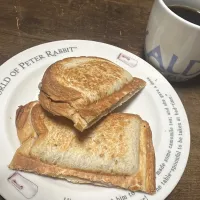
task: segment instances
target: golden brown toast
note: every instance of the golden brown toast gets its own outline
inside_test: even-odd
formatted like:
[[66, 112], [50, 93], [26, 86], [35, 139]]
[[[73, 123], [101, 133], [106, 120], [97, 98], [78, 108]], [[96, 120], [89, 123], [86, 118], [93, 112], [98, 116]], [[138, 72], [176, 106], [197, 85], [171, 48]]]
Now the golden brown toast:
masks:
[[43, 175], [65, 179], [72, 182], [79, 183], [90, 183], [96, 185], [119, 187], [134, 191], [140, 190], [151, 194], [155, 192], [155, 158], [150, 127], [147, 122], [143, 121], [138, 115], [119, 113], [114, 113], [101, 120], [90, 129], [85, 130], [84, 134], [80, 134], [73, 126], [71, 121], [63, 117], [54, 116], [44, 110], [38, 102], [32, 102], [24, 106], [20, 106], [17, 112], [16, 123], [18, 135], [21, 145], [16, 152], [9, 166], [12, 169], [25, 171]]
[[46, 70], [42, 80], [42, 84], [39, 96], [39, 100], [43, 108], [54, 115], [63, 116], [73, 121], [74, 125], [78, 130], [82, 131], [90, 127], [117, 107], [129, 99], [146, 85], [145, 81], [134, 77], [127, 71], [108, 60], [96, 57], [72, 57], [64, 59], [53, 64]]

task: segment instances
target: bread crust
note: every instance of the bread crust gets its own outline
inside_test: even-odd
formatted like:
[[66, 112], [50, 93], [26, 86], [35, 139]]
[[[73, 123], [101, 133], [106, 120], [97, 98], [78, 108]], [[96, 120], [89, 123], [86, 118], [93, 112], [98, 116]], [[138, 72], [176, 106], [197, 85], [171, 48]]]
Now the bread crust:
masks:
[[29, 103], [24, 106], [19, 106], [19, 107], [16, 112], [16, 118], [15, 122], [17, 130], [18, 137], [20, 141], [21, 144], [31, 137], [37, 136], [34, 129], [32, 125], [31, 118], [31, 111], [34, 106], [34, 105], [38, 104], [38, 101], [34, 101]]
[[[43, 77], [41, 90], [39, 96], [39, 100], [43, 108], [54, 115], [63, 116], [73, 121], [75, 126], [78, 130], [82, 131], [90, 127], [100, 119], [133, 96], [143, 88], [145, 87], [146, 83], [142, 79], [134, 78], [126, 71], [110, 61], [102, 58], [92, 57], [80, 57], [78, 58], [69, 58], [56, 62], [47, 69]], [[74, 73], [71, 74], [72, 78], [70, 77], [70, 72], [78, 67], [77, 73], [79, 72], [82, 79], [87, 78], [84, 81], [80, 80], [80, 83], [77, 83], [81, 78]], [[74, 61], [83, 61], [80, 65], [73, 65], [73, 67], [66, 67], [67, 64], [76, 62]], [[99, 74], [92, 71], [93, 65], [96, 66], [96, 70], [99, 70]], [[101, 80], [105, 73], [109, 73], [111, 74], [102, 80]], [[88, 70], [84, 72], [84, 65], [89, 65]], [[71, 79], [71, 82], [64, 83], [66, 79]], [[86, 89], [81, 85], [81, 84], [85, 84]], [[105, 72], [101, 69], [105, 68]], [[102, 74], [102, 78], [98, 77]], [[103, 89], [99, 89], [101, 85]], [[80, 67], [82, 70], [80, 73]], [[87, 72], [91, 70], [91, 73]], [[85, 89], [85, 92], [81, 91]]]
[[[43, 162], [38, 158], [34, 158], [28, 153], [33, 145], [38, 139], [33, 137], [31, 133], [28, 140], [21, 140], [22, 145], [16, 152], [9, 166], [10, 169], [19, 170], [36, 173], [36, 174], [65, 179], [74, 182], [88, 183], [96, 185], [120, 187], [126, 189], [133, 191], [142, 191], [151, 194], [155, 193], [155, 158], [153, 146], [152, 141], [152, 134], [148, 123], [142, 120], [139, 116], [135, 115], [127, 114], [120, 114], [126, 117], [133, 116], [140, 120], [141, 120], [140, 127], [140, 134], [139, 141], [140, 139], [139, 152], [139, 169], [137, 173], [132, 175], [125, 175], [107, 174], [96, 172], [87, 171], [78, 169], [68, 168], [61, 167], [57, 165], [50, 164]], [[37, 113], [34, 113], [32, 117], [33, 126], [35, 131], [39, 133], [43, 132], [45, 136], [46, 130], [42, 123], [34, 124], [37, 120], [33, 118], [36, 117]], [[30, 114], [33, 109], [37, 109], [39, 105], [31, 104], [27, 104]], [[20, 118], [25, 118], [25, 121], [27, 124], [30, 119], [28, 113], [23, 113]], [[38, 121], [43, 121], [41, 114]], [[20, 121], [18, 114], [17, 121]], [[26, 132], [22, 131], [21, 133], [22, 135]], [[30, 109], [30, 105], [32, 105], [32, 109]], [[23, 127], [27, 129], [26, 125]], [[73, 178], [79, 178], [74, 180]], [[19, 132], [22, 130], [20, 128]]]

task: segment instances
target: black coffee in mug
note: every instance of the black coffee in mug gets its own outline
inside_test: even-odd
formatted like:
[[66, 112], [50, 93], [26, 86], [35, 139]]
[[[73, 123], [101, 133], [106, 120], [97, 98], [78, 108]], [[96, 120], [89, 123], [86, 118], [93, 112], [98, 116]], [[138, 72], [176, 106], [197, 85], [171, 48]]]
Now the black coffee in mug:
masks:
[[171, 10], [176, 14], [182, 18], [192, 23], [200, 26], [200, 9], [199, 11], [195, 9], [189, 7], [183, 6], [179, 6], [176, 5], [172, 6], [168, 6], [170, 9]]

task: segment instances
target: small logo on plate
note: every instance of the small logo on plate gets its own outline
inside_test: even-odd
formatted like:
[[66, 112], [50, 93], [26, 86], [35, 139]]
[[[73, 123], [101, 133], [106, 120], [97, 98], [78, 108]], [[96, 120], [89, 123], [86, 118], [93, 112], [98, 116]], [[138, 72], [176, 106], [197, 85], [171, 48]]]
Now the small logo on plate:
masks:
[[15, 173], [11, 175], [8, 179], [8, 182], [18, 190], [16, 191], [19, 191], [25, 198], [30, 199], [34, 197], [38, 191], [38, 186], [29, 180], [27, 179], [17, 172], [15, 172]]
[[137, 65], [138, 61], [122, 53], [120, 53], [118, 57], [119, 60], [128, 65], [131, 67], [135, 67]]

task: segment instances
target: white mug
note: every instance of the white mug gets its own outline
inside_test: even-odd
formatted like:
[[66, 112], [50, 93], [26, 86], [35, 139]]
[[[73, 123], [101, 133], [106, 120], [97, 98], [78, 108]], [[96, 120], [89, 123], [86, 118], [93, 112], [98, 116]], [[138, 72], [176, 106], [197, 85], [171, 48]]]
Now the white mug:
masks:
[[145, 54], [146, 60], [156, 68], [168, 79], [172, 81], [184, 81], [192, 78], [200, 74], [200, 26], [192, 23], [180, 17], [170, 10], [167, 6], [176, 5], [181, 5], [190, 7], [200, 11], [200, 0], [155, 0], [154, 4], [151, 11], [148, 24], [146, 33], [145, 46]]

